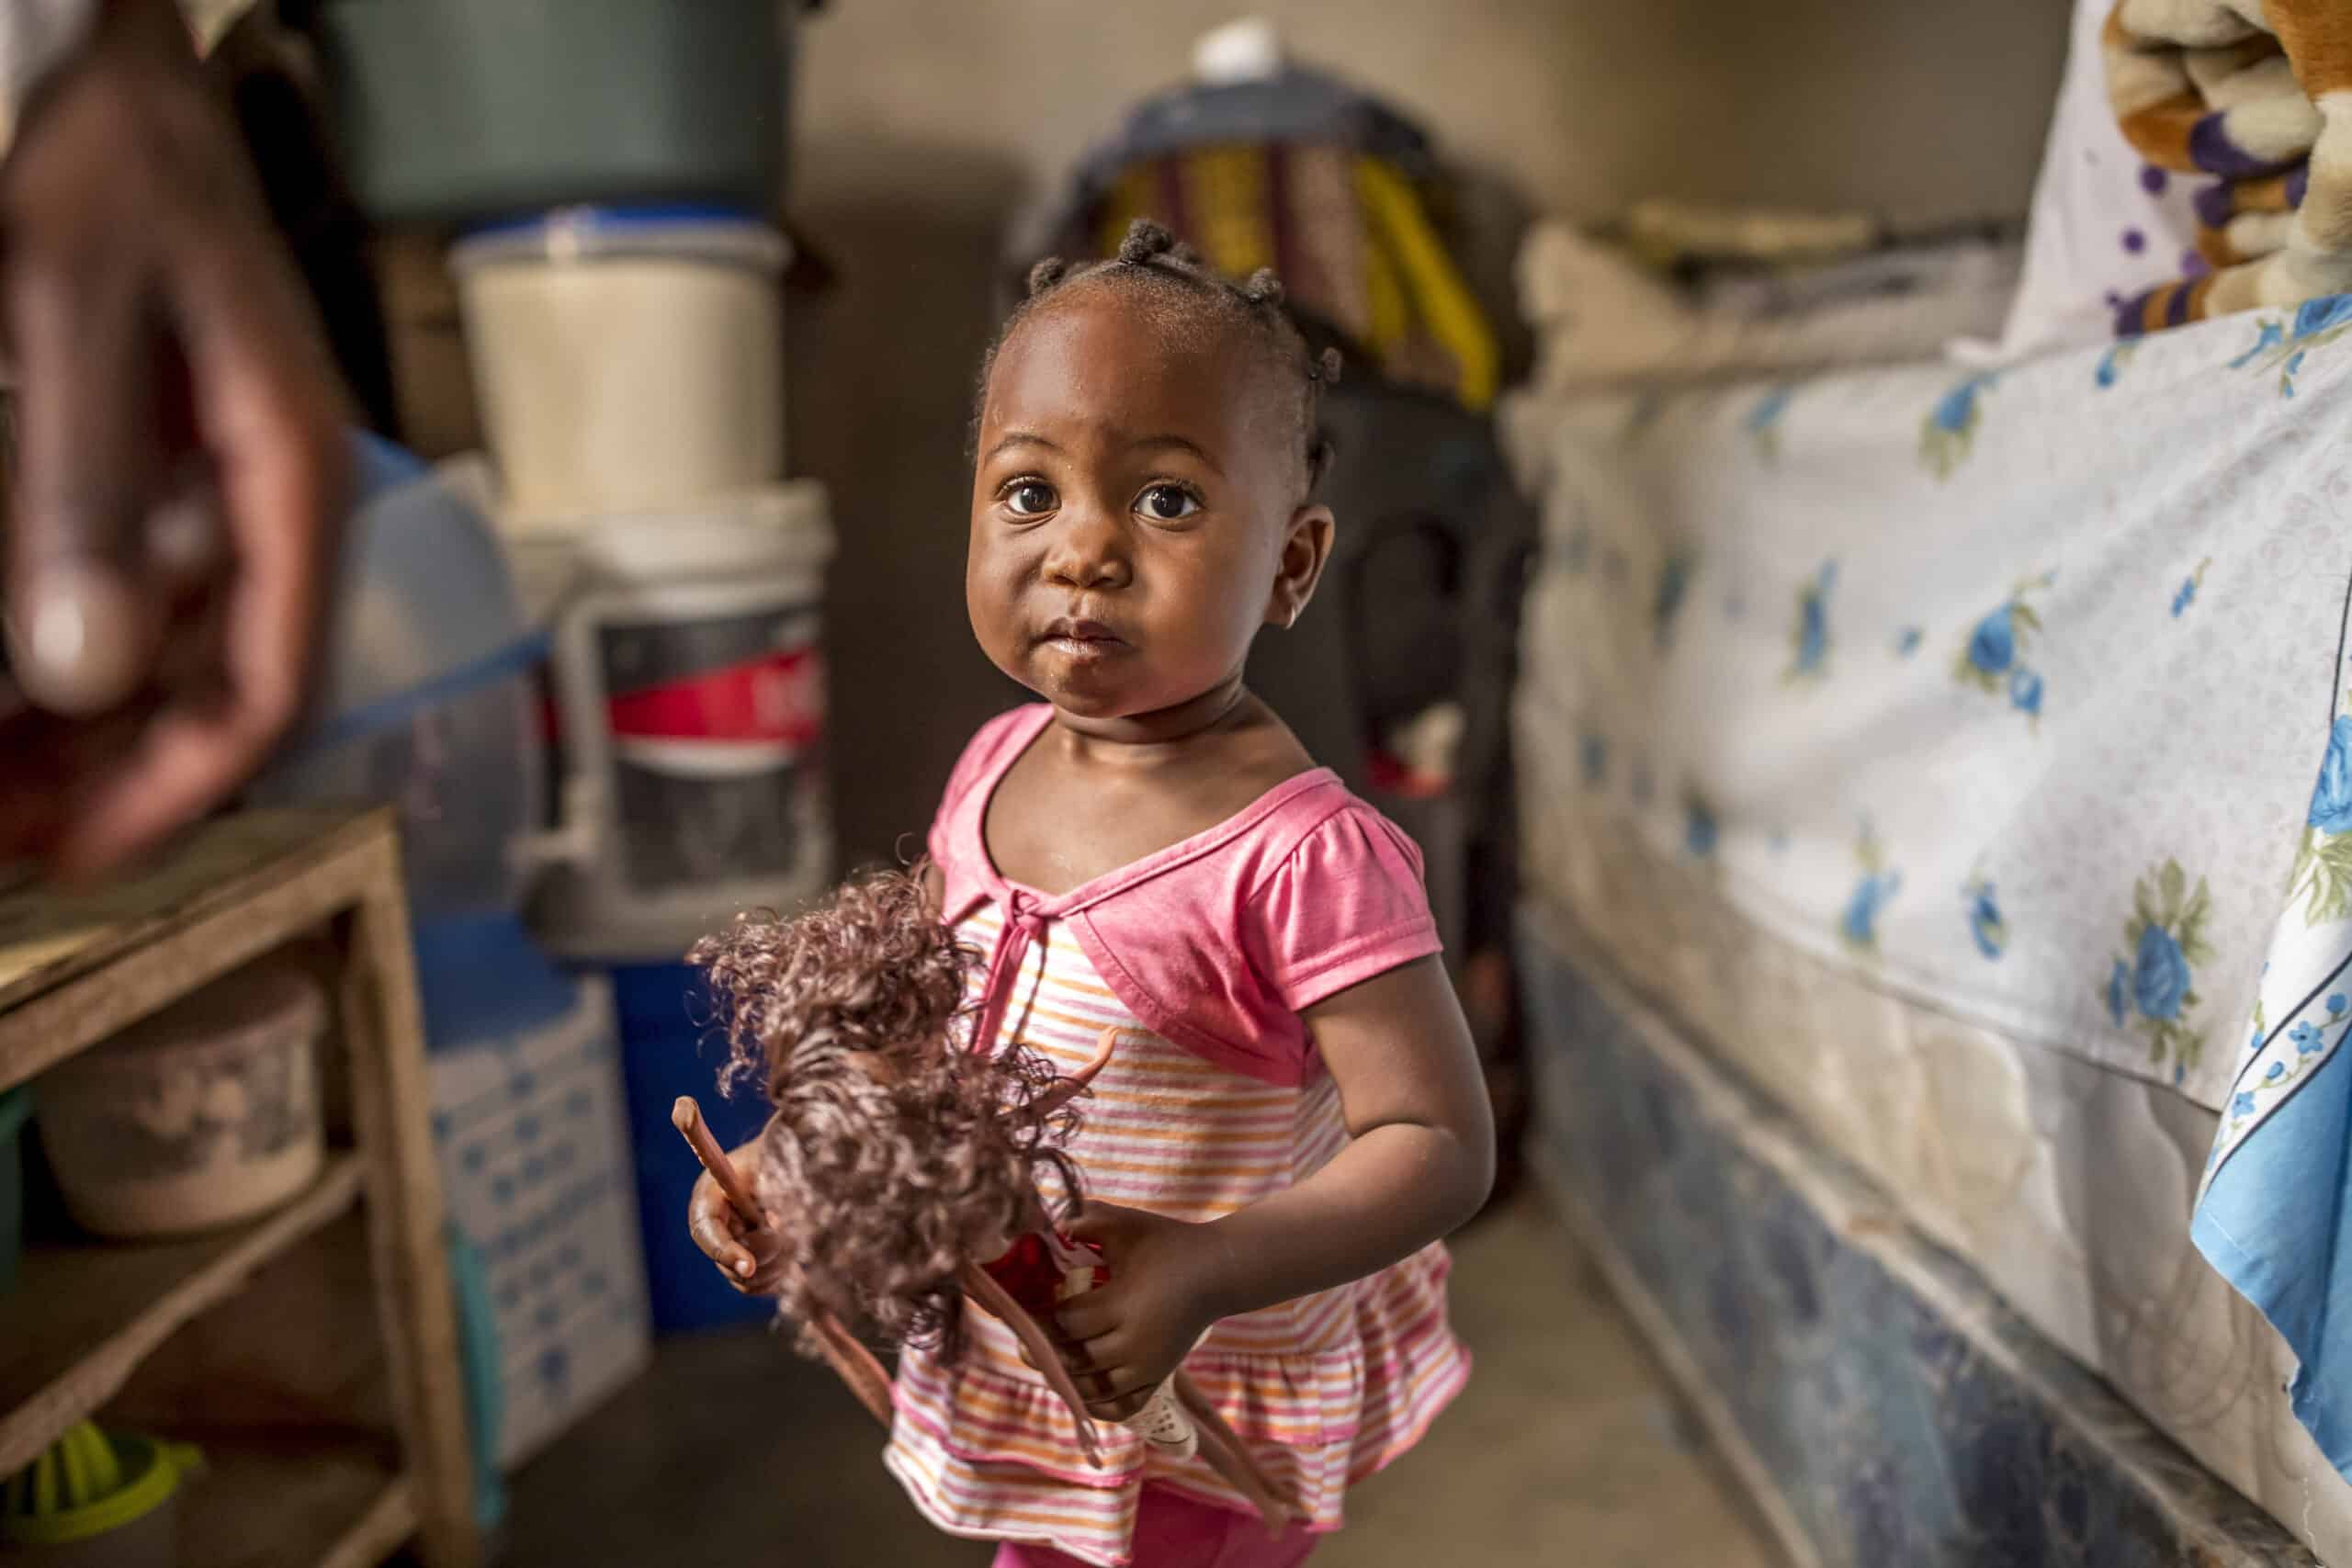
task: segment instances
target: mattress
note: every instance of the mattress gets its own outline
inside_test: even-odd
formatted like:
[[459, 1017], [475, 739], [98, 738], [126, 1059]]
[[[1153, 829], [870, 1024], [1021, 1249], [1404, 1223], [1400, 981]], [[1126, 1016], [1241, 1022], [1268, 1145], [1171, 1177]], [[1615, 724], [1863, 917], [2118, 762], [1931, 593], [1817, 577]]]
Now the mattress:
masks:
[[2190, 1213], [2209, 1163], [2261, 1109], [2243, 1077], [2265, 1046], [2261, 1024], [2312, 999], [2270, 995], [2276, 931], [2318, 904], [2307, 828], [2342, 686], [2352, 453], [2338, 457], [2352, 364], [2323, 314], [2226, 321], [1982, 375], [1940, 363], [1693, 389], [1519, 399], [1505, 411], [1506, 446], [1545, 513], [1544, 552], [1526, 611], [1515, 721], [1526, 888], [1589, 932], [1600, 961], [1893, 1195], [1922, 1233], [1961, 1257], [2022, 1315], [2329, 1562], [2352, 1563], [2352, 1492], [2303, 1430], [2284, 1391], [2296, 1358], [2190, 1243]]
[[2200, 1568], [2312, 1568], [2319, 1560], [1997, 1299], [1975, 1272], [1902, 1223], [1882, 1185], [1857, 1172], [1623, 986], [1582, 934], [1545, 903], [1523, 905], [1518, 944], [1537, 1106], [1528, 1154], [1545, 1190], [1686, 1399], [1794, 1568], [2116, 1568], [2122, 1564], [2195, 1563]]

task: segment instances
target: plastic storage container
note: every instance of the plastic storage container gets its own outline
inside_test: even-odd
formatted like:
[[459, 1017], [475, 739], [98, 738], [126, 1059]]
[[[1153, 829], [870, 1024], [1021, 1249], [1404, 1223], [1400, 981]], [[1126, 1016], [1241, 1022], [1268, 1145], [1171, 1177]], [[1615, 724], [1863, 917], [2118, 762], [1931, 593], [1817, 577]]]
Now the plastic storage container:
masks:
[[31, 1110], [29, 1088], [22, 1086], [0, 1093], [0, 1295], [5, 1295], [16, 1285], [21, 1256], [24, 1205], [24, 1156], [22, 1134]]
[[83, 1226], [102, 1235], [136, 1239], [200, 1232], [254, 1217], [294, 1197], [317, 1179], [323, 1159], [323, 1133], [316, 1055], [327, 1015], [317, 982], [291, 964], [265, 961], [234, 972], [100, 1045], [68, 1061], [40, 1080], [43, 1143], [69, 1213]]
[[177, 1503], [182, 1478], [201, 1463], [196, 1449], [132, 1436], [108, 1436], [83, 1421], [0, 1488], [0, 1562], [51, 1568], [174, 1568], [177, 1562]]
[[472, 234], [451, 250], [483, 425], [502, 481], [509, 527], [574, 527], [583, 515], [695, 502], [775, 481], [785, 470], [780, 276], [788, 249], [771, 227], [721, 211], [573, 209]]
[[545, 753], [537, 733], [532, 672], [544, 657], [544, 642], [528, 634], [496, 534], [479, 511], [413, 457], [373, 437], [357, 437], [362, 502], [349, 526], [328, 634], [317, 717], [251, 793], [256, 801], [388, 800], [400, 811], [403, 864], [412, 908], [420, 919], [520, 907], [525, 873], [509, 849], [539, 823]]
[[361, 203], [379, 220], [461, 221], [583, 201], [708, 200], [763, 209], [781, 198], [793, 24], [800, 6], [748, 0], [329, 0], [321, 16], [341, 141]]
[[577, 863], [549, 876], [534, 906], [534, 922], [548, 943], [568, 955], [625, 961], [674, 961], [696, 937], [749, 906], [787, 907], [820, 893], [831, 879], [833, 853], [820, 757], [826, 709], [821, 648], [823, 575], [833, 544], [820, 485], [783, 484], [710, 509], [609, 517], [578, 539], [579, 584], [557, 615], [554, 663], [568, 810], [591, 819], [572, 838]]
[[419, 974], [432, 1049], [428, 1065], [436, 1148], [448, 1214], [480, 1260], [473, 1309], [490, 1314], [498, 1349], [498, 1407], [489, 1437], [494, 1462], [512, 1466], [526, 1461], [647, 1364], [650, 1337], [639, 1218], [625, 1118], [618, 1043], [609, 991], [601, 975], [578, 979], [553, 967], [513, 918], [496, 917], [419, 931]]
[[702, 1168], [670, 1119], [677, 1097], [694, 1095], [720, 1146], [732, 1149], [750, 1140], [763, 1126], [769, 1109], [757, 1094], [719, 1095], [717, 1077], [726, 1056], [707, 1026], [713, 1009], [699, 971], [679, 964], [627, 965], [611, 971], [613, 995], [619, 1022], [648, 1284], [654, 1328], [667, 1335], [773, 1318], [775, 1303], [734, 1292], [695, 1243], [684, 1225], [689, 1198]]

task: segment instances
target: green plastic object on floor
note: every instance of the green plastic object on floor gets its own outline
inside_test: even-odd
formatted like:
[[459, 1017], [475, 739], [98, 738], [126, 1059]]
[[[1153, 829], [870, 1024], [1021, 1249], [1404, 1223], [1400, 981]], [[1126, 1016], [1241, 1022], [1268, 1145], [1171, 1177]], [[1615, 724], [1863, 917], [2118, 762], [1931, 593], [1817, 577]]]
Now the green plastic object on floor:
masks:
[[172, 1568], [176, 1562], [175, 1506], [181, 1481], [201, 1462], [194, 1447], [127, 1435], [108, 1436], [88, 1420], [76, 1424], [0, 1490], [0, 1562], [40, 1563], [46, 1568]]

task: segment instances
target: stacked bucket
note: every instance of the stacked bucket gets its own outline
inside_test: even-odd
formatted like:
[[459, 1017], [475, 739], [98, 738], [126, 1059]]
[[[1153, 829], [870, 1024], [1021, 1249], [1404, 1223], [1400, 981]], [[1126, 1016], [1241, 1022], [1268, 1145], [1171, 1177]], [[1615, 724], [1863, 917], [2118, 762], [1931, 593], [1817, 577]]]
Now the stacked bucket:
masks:
[[823, 886], [833, 857], [817, 750], [825, 721], [820, 643], [823, 573], [832, 546], [820, 487], [784, 479], [780, 276], [786, 243], [763, 221], [720, 209], [573, 208], [473, 232], [451, 252], [496, 483], [495, 507], [526, 589], [555, 632], [548, 715], [563, 777], [533, 919], [544, 941], [569, 957], [628, 964], [674, 962], [697, 936], [750, 906], [790, 906]]
[[[530, 881], [529, 933], [607, 1021], [600, 1027], [569, 1006], [527, 1030], [502, 1020], [492, 1057], [451, 1054], [435, 1066], [435, 1100], [452, 1209], [489, 1256], [503, 1330], [534, 1336], [543, 1314], [535, 1279], [509, 1296], [502, 1259], [537, 1253], [536, 1213], [566, 1179], [528, 1138], [624, 1105], [644, 1282], [654, 1328], [689, 1327], [752, 1314], [684, 1238], [692, 1158], [666, 1120], [676, 1094], [697, 1094], [721, 1135], [748, 1134], [757, 1110], [717, 1102], [684, 952], [745, 908], [794, 906], [828, 885], [834, 858], [819, 751], [825, 717], [820, 615], [831, 536], [822, 488], [786, 478], [782, 278], [791, 250], [780, 227], [790, 60], [801, 5], [785, 0], [324, 0], [319, 29], [350, 183], [376, 225], [447, 244], [483, 453], [444, 465], [442, 477], [495, 522], [527, 617], [548, 634], [537, 718], [550, 764], [536, 825], [508, 848]], [[580, 1338], [508, 1358], [508, 1411], [533, 1411], [534, 1438], [561, 1424], [557, 1376], [584, 1391], [622, 1350]], [[427, 932], [419, 953], [429, 1003], [469, 1000], [502, 969], [560, 1000], [552, 971], [470, 938], [444, 950]], [[625, 1274], [583, 1244], [579, 1282]]]

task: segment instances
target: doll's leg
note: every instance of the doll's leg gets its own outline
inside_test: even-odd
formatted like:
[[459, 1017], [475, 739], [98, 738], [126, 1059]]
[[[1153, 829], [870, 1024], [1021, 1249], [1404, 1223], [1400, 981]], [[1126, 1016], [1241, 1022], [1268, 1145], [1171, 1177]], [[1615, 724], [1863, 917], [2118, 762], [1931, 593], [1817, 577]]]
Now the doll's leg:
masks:
[[1143, 1439], [1157, 1453], [1167, 1460], [1179, 1461], [1192, 1458], [1199, 1450], [1196, 1427], [1177, 1395], [1173, 1376], [1156, 1388], [1145, 1408], [1121, 1421], [1122, 1426]]

